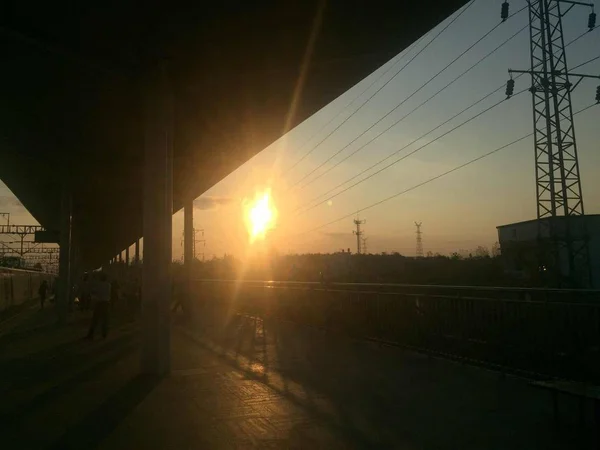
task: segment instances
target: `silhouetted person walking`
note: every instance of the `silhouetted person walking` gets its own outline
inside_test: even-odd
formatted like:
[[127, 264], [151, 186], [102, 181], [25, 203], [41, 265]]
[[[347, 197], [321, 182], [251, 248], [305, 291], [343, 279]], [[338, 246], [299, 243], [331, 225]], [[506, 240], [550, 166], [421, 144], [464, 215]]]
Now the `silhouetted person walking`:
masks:
[[100, 273], [98, 281], [93, 286], [93, 295], [95, 302], [92, 320], [87, 337], [87, 339], [93, 339], [96, 326], [100, 322], [102, 329], [102, 334], [104, 338], [107, 336], [108, 330], [108, 324], [109, 304], [111, 297], [111, 285], [105, 273]]
[[44, 305], [46, 298], [48, 290], [48, 284], [46, 280], [43, 280], [39, 287], [38, 292], [40, 301], [41, 309], [44, 309]]

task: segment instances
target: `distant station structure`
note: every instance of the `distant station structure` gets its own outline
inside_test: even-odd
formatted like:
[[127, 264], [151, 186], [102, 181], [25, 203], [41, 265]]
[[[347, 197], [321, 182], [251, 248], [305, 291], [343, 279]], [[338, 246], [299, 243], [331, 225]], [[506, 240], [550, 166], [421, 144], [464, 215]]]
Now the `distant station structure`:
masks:
[[[40, 266], [45, 270], [51, 272], [56, 272], [58, 268], [58, 261], [57, 257], [59, 249], [56, 245], [50, 247], [44, 244], [57, 244], [57, 240], [46, 241], [38, 239], [48, 233], [41, 226], [35, 225], [16, 225], [10, 223], [10, 213], [0, 213], [0, 217], [4, 219], [5, 223], [0, 225], [0, 266], [23, 268], [32, 268]], [[18, 240], [3, 240], [4, 237], [12, 238]], [[26, 240], [28, 236], [30, 239]]]
[[[543, 285], [551, 287], [582, 287], [577, 281], [586, 278], [586, 274], [576, 273], [572, 275], [569, 271], [569, 255], [568, 250], [565, 246], [561, 246], [556, 255], [556, 240], [567, 240], [567, 232], [572, 240], [586, 240], [590, 255], [589, 266], [591, 274], [590, 287], [598, 288], [600, 284], [600, 214], [579, 216], [569, 218], [563, 217], [552, 217], [536, 220], [532, 220], [498, 226], [498, 237], [506, 270], [513, 273], [522, 275], [530, 279], [536, 279]], [[541, 227], [539, 221], [543, 222]], [[541, 229], [543, 234], [539, 233]]]

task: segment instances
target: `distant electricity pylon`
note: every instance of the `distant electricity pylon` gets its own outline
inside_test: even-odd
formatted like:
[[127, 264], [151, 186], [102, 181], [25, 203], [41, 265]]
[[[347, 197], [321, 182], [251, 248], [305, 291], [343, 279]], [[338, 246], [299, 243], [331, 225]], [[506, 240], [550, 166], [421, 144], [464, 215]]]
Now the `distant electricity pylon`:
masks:
[[367, 248], [367, 242], [368, 238], [366, 237], [361, 238], [362, 244], [361, 250], [363, 254], [367, 254], [368, 253]]
[[[554, 255], [554, 260], [558, 262], [558, 255], [567, 252], [569, 265], [567, 273], [572, 274], [576, 267], [586, 279], [590, 276], [588, 243], [585, 236], [574, 237], [571, 232], [569, 216], [584, 216], [584, 209], [571, 100], [571, 93], [584, 78], [600, 78], [595, 76], [569, 72], [567, 65], [562, 19], [576, 4], [592, 8], [587, 24], [590, 31], [595, 28], [596, 18], [593, 4], [567, 0], [528, 0], [530, 37], [531, 70], [509, 70], [510, 77], [506, 87], [507, 98], [513, 94], [515, 81], [512, 77], [513, 73], [530, 74], [533, 105], [534, 138], [538, 229], [538, 238], [549, 236], [555, 243], [551, 251]], [[557, 222], [551, 218], [565, 216], [564, 231], [559, 232]], [[501, 16], [504, 21], [508, 16], [508, 1], [502, 4]], [[600, 102], [600, 87], [597, 88], [596, 101]], [[568, 5], [564, 11], [560, 11], [563, 4]]]
[[[193, 234], [192, 243], [192, 257], [193, 259], [197, 259], [196, 244], [199, 243], [203, 244], [203, 247], [206, 247], [206, 240], [204, 239], [196, 239], [196, 234], [197, 232], [201, 233], [201, 236], [204, 237], [204, 229], [200, 229], [198, 230], [194, 228], [192, 228], [192, 236]], [[185, 232], [182, 233], [181, 245], [183, 248], [184, 244], [185, 236]], [[202, 261], [206, 260], [205, 259], [205, 253], [201, 252], [202, 257]]]
[[356, 235], [357, 243], [357, 254], [361, 254], [362, 252], [361, 244], [362, 242], [362, 236], [364, 233], [364, 231], [361, 231], [361, 225], [365, 224], [367, 220], [360, 220], [357, 218], [353, 220], [356, 227], [356, 230], [352, 231], [354, 232], [352, 233]]
[[416, 235], [416, 256], [418, 257], [422, 257], [424, 256], [423, 251], [422, 236], [421, 225], [422, 227], [422, 222], [415, 222], [416, 230], [417, 228]]
[[[200, 232], [202, 237], [204, 237], [204, 229], [198, 230], [197, 231], [194, 227], [193, 230], [193, 258], [197, 260], [196, 244], [198, 243], [202, 243], [204, 248], [206, 245], [206, 240], [204, 239], [196, 239], [196, 232]], [[204, 252], [201, 253], [202, 257], [202, 261], [204, 261], [205, 256]]]

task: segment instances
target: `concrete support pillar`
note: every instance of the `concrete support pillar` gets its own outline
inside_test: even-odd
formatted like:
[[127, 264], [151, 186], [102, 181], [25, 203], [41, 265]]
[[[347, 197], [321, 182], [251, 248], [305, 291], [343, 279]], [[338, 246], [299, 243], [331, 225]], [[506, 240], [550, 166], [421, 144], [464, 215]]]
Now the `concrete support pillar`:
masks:
[[119, 252], [118, 257], [118, 262], [121, 263], [123, 262], [122, 255], [123, 252], [121, 252], [123, 251]]
[[136, 265], [139, 264], [140, 260], [140, 239], [138, 238], [135, 243], [135, 263]]
[[127, 266], [129, 266], [130, 262], [130, 257], [129, 246], [128, 246], [125, 251], [125, 261]]
[[63, 182], [61, 197], [61, 215], [60, 228], [59, 271], [57, 295], [56, 303], [57, 307], [59, 324], [64, 324], [67, 318], [69, 307], [69, 302], [71, 287], [70, 273], [71, 241], [71, 231], [72, 219], [71, 196], [70, 187], [66, 177]]
[[186, 302], [190, 303], [192, 296], [192, 271], [194, 238], [193, 227], [193, 199], [190, 198], [185, 200], [184, 207], [184, 267], [185, 279], [184, 281], [185, 297]]
[[172, 239], [172, 166], [173, 106], [165, 67], [161, 67], [156, 70], [146, 86], [145, 99], [145, 135], [144, 145], [145, 151], [143, 212], [144, 260], [142, 275], [142, 344], [141, 369], [143, 374], [166, 375], [170, 370], [170, 322]]

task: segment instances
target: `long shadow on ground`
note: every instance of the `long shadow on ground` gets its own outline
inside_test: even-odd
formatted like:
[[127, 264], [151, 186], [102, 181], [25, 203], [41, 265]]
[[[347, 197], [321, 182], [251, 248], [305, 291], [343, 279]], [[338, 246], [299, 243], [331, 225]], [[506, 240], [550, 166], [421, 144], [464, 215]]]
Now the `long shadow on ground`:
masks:
[[[0, 348], [24, 339], [30, 338], [45, 332], [49, 332], [58, 328], [56, 322], [52, 321], [52, 322], [39, 325], [30, 326], [26, 323], [21, 325], [13, 331], [11, 331], [4, 335], [0, 336]], [[89, 323], [91, 317], [79, 317], [72, 321], [66, 325], [62, 326], [62, 328], [68, 327], [71, 328], [80, 326]], [[37, 317], [31, 317], [31, 322], [35, 321]], [[38, 314], [43, 314], [45, 311], [39, 311]]]
[[64, 379], [36, 396], [29, 402], [21, 405], [15, 409], [4, 414], [0, 415], [0, 436], [6, 430], [10, 429], [21, 423], [26, 424], [28, 414], [56, 400], [70, 392], [74, 389], [81, 383], [94, 379], [101, 372], [112, 367], [115, 363], [137, 349], [137, 343], [129, 336], [125, 336], [118, 347], [115, 347], [112, 352], [103, 352], [95, 357], [100, 359], [82, 371], [76, 372], [71, 376]]
[[139, 404], [150, 394], [160, 381], [158, 377], [139, 375], [131, 380], [111, 396], [95, 410], [85, 416], [80, 422], [73, 426], [62, 436], [47, 448], [51, 450], [92, 449], [98, 446], [120, 423]]
[[72, 340], [29, 354], [22, 358], [11, 358], [0, 363], [0, 369], [4, 383], [10, 388], [18, 388], [22, 389], [50, 379], [57, 375], [74, 371], [91, 360], [117, 349], [122, 348], [131, 342], [135, 337], [133, 330], [129, 330], [115, 338], [107, 341], [93, 342], [84, 341], [80, 339]]
[[[304, 390], [306, 399], [310, 404], [311, 396], [324, 397], [330, 401], [343, 423], [343, 429], [354, 430], [363, 437], [362, 442], [376, 441], [377, 445], [394, 448], [401, 444], [459, 440], [475, 445], [484, 443], [489, 448], [506, 448], [517, 442], [537, 448], [540, 444], [548, 448], [580, 448], [587, 439], [565, 426], [559, 434], [553, 428], [544, 411], [528, 393], [525, 387], [499, 380], [490, 381], [465, 370], [426, 358], [406, 355], [401, 352], [386, 359], [368, 346], [334, 345], [341, 339], [287, 324], [267, 323], [267, 337], [257, 338], [254, 318], [231, 317], [223, 322], [212, 321], [194, 326], [196, 330], [202, 330], [201, 337], [229, 350], [229, 355], [243, 355], [251, 361], [265, 362], [286, 381], [298, 383]], [[245, 370], [234, 357], [232, 363]], [[525, 395], [510, 393], [513, 388]]]
[[201, 348], [212, 353], [231, 366], [242, 373], [249, 379], [255, 380], [267, 386], [279, 395], [306, 411], [310, 416], [316, 419], [322, 424], [352, 444], [352, 448], [388, 448], [382, 447], [375, 441], [348, 422], [342, 419], [342, 423], [333, 416], [314, 407], [293, 393], [274, 384], [269, 382], [268, 374], [260, 375], [255, 372], [236, 357], [236, 356], [216, 351], [201, 340], [194, 337], [193, 334], [184, 333], [184, 335], [190, 339]]

